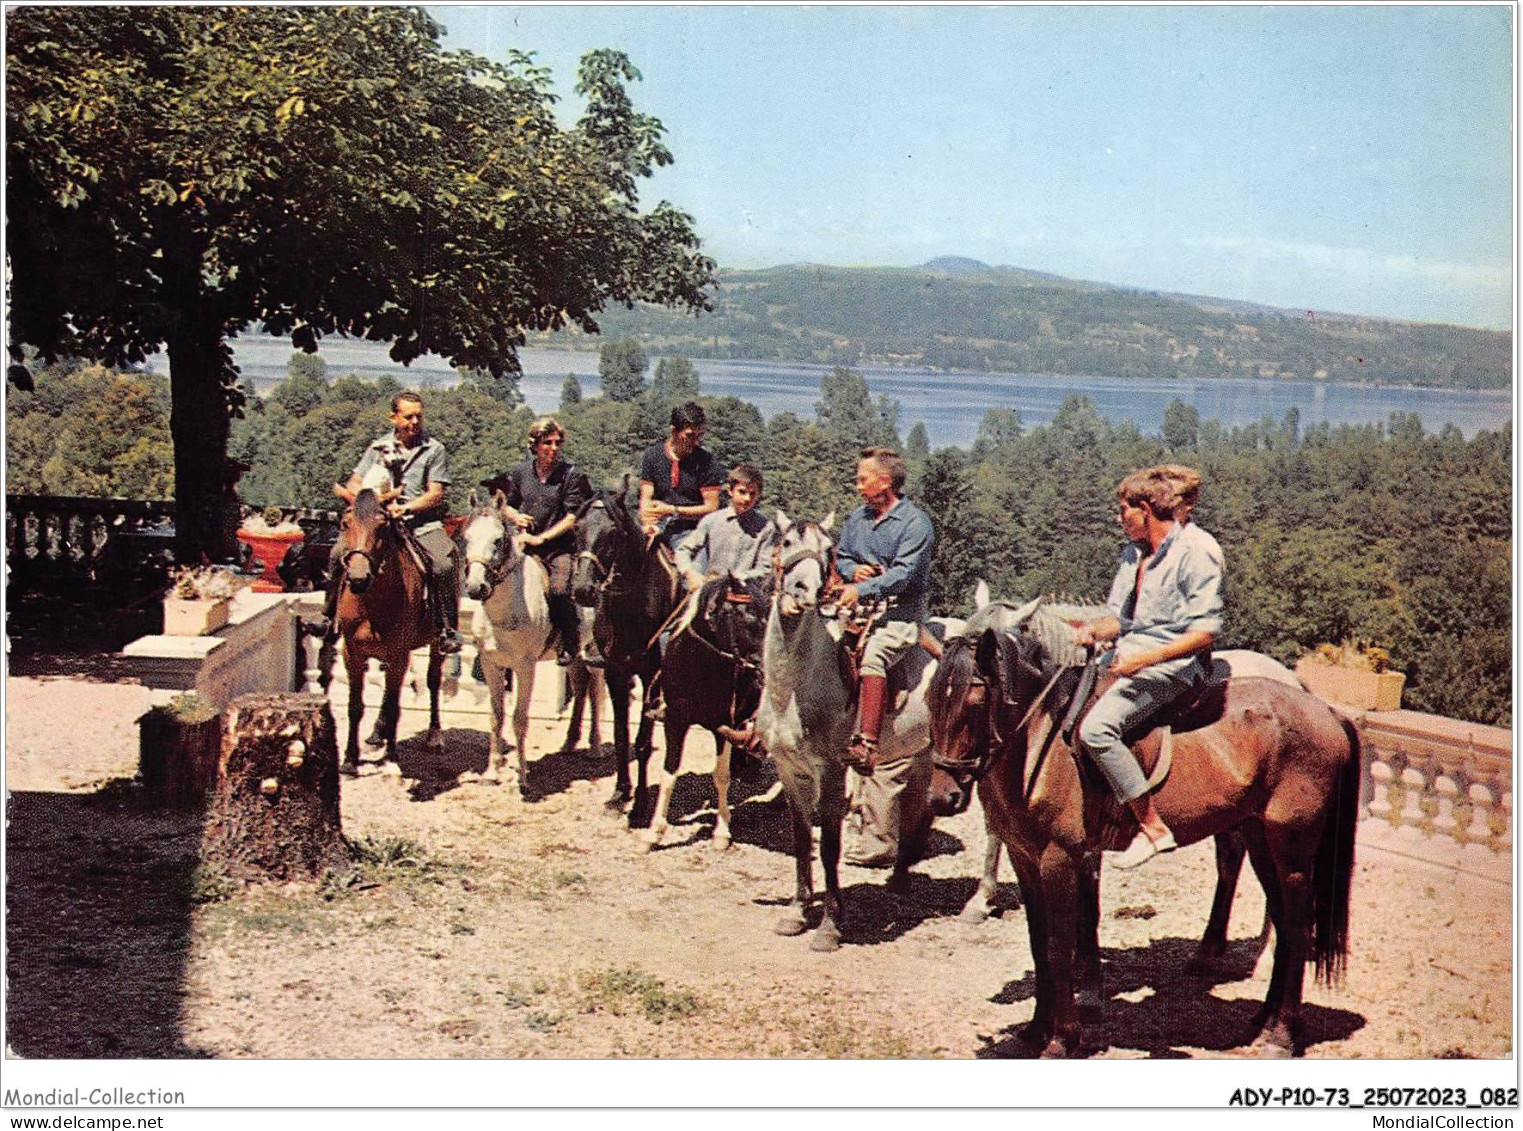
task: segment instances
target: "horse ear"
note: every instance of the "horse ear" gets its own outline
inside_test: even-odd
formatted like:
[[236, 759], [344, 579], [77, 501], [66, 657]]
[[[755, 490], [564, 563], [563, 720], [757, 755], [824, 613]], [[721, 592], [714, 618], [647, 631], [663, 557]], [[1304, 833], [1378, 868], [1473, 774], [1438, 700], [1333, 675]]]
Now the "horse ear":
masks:
[[981, 610], [989, 604], [990, 598], [990, 591], [987, 582], [980, 578], [975, 589], [974, 599], [975, 609]]
[[776, 511], [775, 522], [780, 535], [786, 532], [792, 525], [791, 521], [783, 510], [780, 508]]
[[478, 513], [481, 507], [478, 495], [476, 489], [472, 488], [469, 495], [468, 506], [471, 513]]
[[1039, 596], [1021, 607], [1013, 614], [1011, 627], [1018, 627], [1025, 624], [1045, 600], [1045, 596]]
[[835, 521], [835, 511], [831, 510], [819, 523], [819, 527], [822, 532], [829, 532]]
[[975, 663], [978, 670], [988, 679], [998, 674], [1000, 649], [999, 631], [988, 627], [980, 636], [975, 652]]
[[491, 502], [495, 510], [500, 511], [508, 505], [508, 502], [505, 493], [500, 489], [493, 491]]

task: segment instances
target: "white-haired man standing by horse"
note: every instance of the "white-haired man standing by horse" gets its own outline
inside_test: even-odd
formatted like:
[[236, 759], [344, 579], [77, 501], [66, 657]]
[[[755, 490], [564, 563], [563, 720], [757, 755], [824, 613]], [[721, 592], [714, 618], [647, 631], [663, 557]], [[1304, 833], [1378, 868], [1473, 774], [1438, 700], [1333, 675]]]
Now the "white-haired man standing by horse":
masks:
[[1192, 469], [1169, 465], [1132, 472], [1118, 486], [1120, 521], [1128, 541], [1107, 601], [1110, 615], [1075, 627], [1079, 644], [1116, 641], [1108, 658], [1109, 670], [1118, 677], [1089, 711], [1079, 729], [1080, 743], [1102, 770], [1118, 800], [1129, 806], [1140, 827], [1139, 834], [1116, 863], [1129, 868], [1177, 847], [1173, 834], [1158, 814], [1136, 758], [1123, 738], [1131, 726], [1152, 716], [1206, 679], [1204, 658], [1222, 629], [1223, 556], [1216, 539], [1189, 520], [1201, 479]]
[[897, 850], [899, 800], [912, 772], [913, 758], [907, 756], [891, 765], [878, 763], [878, 745], [886, 709], [889, 670], [920, 642], [921, 626], [928, 616], [928, 589], [935, 537], [931, 521], [924, 511], [903, 495], [908, 470], [902, 457], [890, 448], [874, 447], [861, 451], [854, 486], [864, 502], [845, 519], [837, 550], [837, 569], [846, 584], [838, 596], [838, 607], [848, 613], [864, 602], [887, 602], [880, 619], [874, 623], [862, 648], [857, 727], [843, 759], [863, 780], [857, 793], [859, 825], [853, 820], [854, 840], [845, 853], [846, 862], [864, 865], [893, 864]]
[[[428, 435], [424, 427], [424, 405], [420, 394], [404, 390], [391, 400], [393, 431], [376, 439], [365, 451], [345, 485], [334, 484], [334, 494], [351, 506], [362, 488], [383, 485], [377, 493], [399, 492], [386, 506], [390, 519], [408, 523], [428, 573], [440, 653], [458, 653], [464, 645], [458, 631], [459, 603], [458, 565], [455, 545], [442, 524], [447, 514], [446, 492], [450, 479], [448, 452], [441, 443]], [[342, 534], [333, 550], [323, 631], [329, 637], [335, 632], [336, 613], [342, 572], [340, 565], [345, 550]]]

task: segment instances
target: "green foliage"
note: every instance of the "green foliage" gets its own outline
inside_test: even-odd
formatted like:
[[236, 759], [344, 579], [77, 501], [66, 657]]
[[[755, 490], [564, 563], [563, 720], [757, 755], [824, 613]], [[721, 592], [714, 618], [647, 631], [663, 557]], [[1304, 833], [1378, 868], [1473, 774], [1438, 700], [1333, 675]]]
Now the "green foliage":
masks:
[[35, 377], [35, 391], [11, 390], [6, 400], [8, 490], [15, 492], [72, 496], [165, 499], [173, 496], [173, 457], [169, 434], [169, 400], [166, 382], [150, 374], [118, 373], [97, 365], [64, 364], [44, 367]]
[[517, 373], [507, 372], [496, 376], [488, 370], [474, 367], [460, 367], [457, 371], [460, 378], [460, 385], [478, 391], [484, 395], [511, 408], [518, 407], [524, 403]]
[[649, 394], [651, 401], [666, 404], [668, 410], [677, 404], [698, 398], [700, 391], [700, 383], [698, 375], [691, 361], [684, 357], [662, 357], [657, 364]]
[[[584, 116], [568, 129], [557, 124], [549, 73], [517, 49], [502, 64], [440, 46], [440, 28], [420, 9], [389, 7], [102, 8], [32, 7], [7, 18], [6, 156], [12, 343], [33, 345], [45, 360], [71, 354], [125, 366], [167, 343], [176, 409], [175, 457], [182, 555], [216, 549], [229, 415], [243, 398], [224, 340], [254, 321], [305, 350], [332, 333], [392, 342], [391, 357], [403, 363], [430, 351], [499, 380], [516, 370], [524, 333], [572, 324], [591, 333], [604, 306], [641, 300], [703, 311], [715, 265], [700, 252], [690, 218], [665, 203], [640, 213], [638, 183], [671, 159], [658, 121], [634, 110], [625, 86], [639, 74], [618, 51], [594, 51], [583, 60], [577, 85]], [[300, 417], [313, 405], [283, 406]]]
[[908, 364], [973, 371], [1117, 376], [1162, 379], [1256, 378], [1505, 389], [1512, 383], [1511, 334], [1448, 326], [1291, 311], [1228, 301], [1142, 292], [1008, 268], [993, 268], [957, 275], [921, 268], [850, 268], [794, 265], [766, 269], [723, 271], [713, 313], [696, 320], [644, 306], [611, 313], [603, 322], [607, 333], [637, 334], [655, 350], [707, 357], [812, 361], [825, 364]]
[[581, 403], [583, 395], [581, 384], [574, 373], [568, 373], [562, 388], [560, 398], [560, 405], [564, 409]]
[[874, 402], [865, 378], [857, 372], [838, 366], [821, 378], [821, 399], [814, 405], [819, 427], [833, 446], [849, 449], [853, 458], [865, 447], [874, 446], [898, 447], [897, 422], [899, 405], [882, 397]]
[[1182, 452], [1192, 450], [1197, 446], [1200, 420], [1198, 409], [1176, 398], [1170, 401], [1165, 409], [1162, 427], [1163, 439], [1170, 449]]
[[927, 430], [922, 422], [916, 422], [905, 438], [904, 456], [908, 459], [914, 460], [923, 459], [930, 454], [930, 447]]
[[628, 402], [637, 400], [645, 391], [644, 374], [649, 365], [649, 358], [634, 338], [625, 337], [609, 341], [602, 346], [599, 353], [599, 374], [604, 397], [613, 401]]

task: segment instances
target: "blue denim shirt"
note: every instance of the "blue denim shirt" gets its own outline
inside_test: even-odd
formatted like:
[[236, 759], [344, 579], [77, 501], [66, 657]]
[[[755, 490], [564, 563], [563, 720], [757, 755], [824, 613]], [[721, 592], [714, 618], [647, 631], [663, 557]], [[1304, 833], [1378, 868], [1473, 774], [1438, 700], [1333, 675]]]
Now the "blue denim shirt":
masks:
[[[1176, 640], [1190, 631], [1203, 630], [1218, 636], [1221, 632], [1223, 604], [1221, 594], [1224, 566], [1223, 553], [1213, 536], [1192, 523], [1175, 527], [1149, 559], [1132, 617], [1122, 615], [1136, 582], [1138, 564], [1146, 552], [1145, 544], [1131, 543], [1125, 549], [1107, 601], [1107, 609], [1120, 619], [1121, 633], [1116, 646], [1116, 656], [1134, 655]], [[1191, 664], [1199, 668], [1198, 657], [1186, 656], [1152, 666], [1147, 670], [1193, 678]]]
[[837, 552], [837, 567], [843, 579], [850, 583], [858, 565], [883, 565], [884, 573], [856, 584], [860, 596], [864, 601], [893, 596], [898, 600], [885, 616], [887, 620], [921, 622], [928, 614], [928, 582], [935, 536], [931, 522], [925, 512], [906, 498], [901, 498], [887, 514], [875, 520], [874, 512], [864, 504], [853, 511], [844, 522]]

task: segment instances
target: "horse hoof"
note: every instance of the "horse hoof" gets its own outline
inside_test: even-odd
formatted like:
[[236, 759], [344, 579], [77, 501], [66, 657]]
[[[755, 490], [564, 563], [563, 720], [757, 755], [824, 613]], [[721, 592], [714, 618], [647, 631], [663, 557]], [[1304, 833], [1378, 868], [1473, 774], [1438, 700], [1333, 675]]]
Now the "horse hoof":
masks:
[[984, 906], [969, 904], [961, 911], [957, 917], [960, 922], [972, 925], [983, 925], [990, 916], [989, 910]]
[[732, 847], [732, 840], [730, 836], [716, 834], [713, 838], [712, 842], [715, 848], [721, 851], [726, 851]]
[[841, 935], [839, 930], [832, 924], [827, 921], [818, 927], [811, 937], [810, 947], [812, 951], [825, 953], [837, 951], [841, 945]]
[[445, 750], [445, 742], [441, 731], [430, 731], [426, 743], [426, 747], [430, 752], [441, 753]]
[[777, 921], [774, 927], [774, 933], [783, 936], [791, 937], [800, 935], [805, 931], [807, 924], [802, 913], [785, 915]]
[[1250, 1051], [1262, 1059], [1290, 1059], [1294, 1057], [1293, 1043], [1286, 1035], [1264, 1032], [1250, 1045]]
[[346, 759], [340, 764], [339, 771], [342, 776], [356, 778], [359, 776], [359, 764], [357, 759]]
[[886, 882], [885, 887], [892, 894], [896, 896], [907, 896], [910, 891], [910, 876], [907, 871], [901, 872], [896, 869]]
[[1094, 990], [1082, 990], [1076, 996], [1076, 1007], [1081, 1017], [1087, 1020], [1099, 1020], [1103, 1015], [1104, 1003], [1101, 994]]
[[1046, 1045], [1050, 1038], [1050, 1027], [1045, 1023], [1034, 1020], [1019, 1028], [1017, 1035], [1018, 1039], [1025, 1044], [1032, 1046]]
[[1047, 1060], [1066, 1059], [1070, 1056], [1069, 1044], [1060, 1038], [1055, 1037], [1045, 1045], [1039, 1055], [1039, 1059]]

